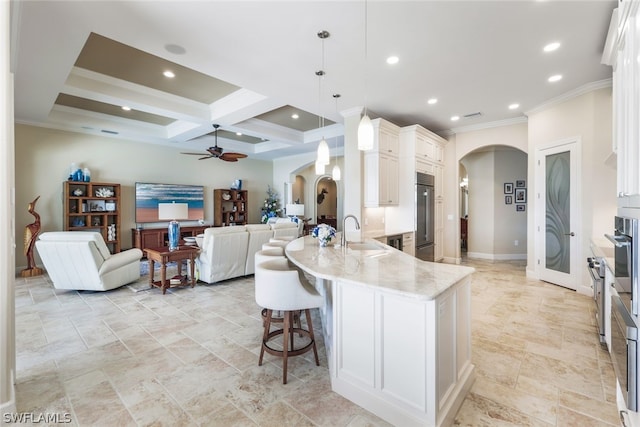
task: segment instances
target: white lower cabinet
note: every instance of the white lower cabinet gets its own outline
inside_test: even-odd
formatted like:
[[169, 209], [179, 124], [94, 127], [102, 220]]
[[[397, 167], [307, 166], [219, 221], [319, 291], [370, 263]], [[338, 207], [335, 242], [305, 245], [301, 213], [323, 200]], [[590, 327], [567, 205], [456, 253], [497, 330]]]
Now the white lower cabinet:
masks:
[[413, 232], [403, 233], [403, 252], [408, 254], [412, 256], [415, 256], [415, 247], [414, 234]]
[[332, 386], [334, 390], [394, 425], [411, 426], [432, 426], [451, 425], [454, 417], [474, 379], [471, 361], [470, 304], [471, 298], [470, 277], [466, 277], [433, 300], [422, 300], [341, 281], [334, 282], [335, 313], [336, 317], [334, 341]]

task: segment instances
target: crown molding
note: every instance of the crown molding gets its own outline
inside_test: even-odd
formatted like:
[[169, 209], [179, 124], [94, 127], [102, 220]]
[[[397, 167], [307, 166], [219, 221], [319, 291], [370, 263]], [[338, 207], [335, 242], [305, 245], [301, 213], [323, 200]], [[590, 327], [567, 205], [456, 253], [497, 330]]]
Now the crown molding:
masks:
[[519, 117], [478, 124], [466, 126], [451, 128], [451, 134], [456, 134], [486, 129], [511, 125], [525, 123], [529, 120], [526, 116]]
[[525, 112], [526, 116], [540, 112], [558, 104], [562, 103], [574, 98], [596, 90], [605, 88], [612, 87], [612, 79], [606, 79], [589, 83], [579, 87], [574, 90], [565, 93], [555, 98], [553, 98], [538, 106]]

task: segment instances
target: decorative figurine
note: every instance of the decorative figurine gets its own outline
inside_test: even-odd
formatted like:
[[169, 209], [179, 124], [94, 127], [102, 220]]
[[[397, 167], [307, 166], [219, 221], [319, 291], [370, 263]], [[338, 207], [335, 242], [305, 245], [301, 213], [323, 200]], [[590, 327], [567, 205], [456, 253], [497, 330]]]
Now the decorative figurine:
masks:
[[36, 267], [34, 259], [34, 249], [36, 240], [41, 228], [40, 215], [35, 210], [35, 206], [40, 196], [38, 196], [33, 201], [28, 204], [28, 212], [34, 216], [35, 218], [34, 222], [25, 227], [24, 236], [24, 254], [27, 259], [27, 268], [22, 270], [20, 274], [21, 277], [31, 277], [41, 275], [43, 274], [43, 269]]

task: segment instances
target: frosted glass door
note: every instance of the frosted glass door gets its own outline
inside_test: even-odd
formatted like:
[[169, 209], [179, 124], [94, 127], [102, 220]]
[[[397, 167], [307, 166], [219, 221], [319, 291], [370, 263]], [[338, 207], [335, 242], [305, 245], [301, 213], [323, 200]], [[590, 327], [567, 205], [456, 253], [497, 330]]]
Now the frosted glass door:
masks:
[[570, 176], [570, 153], [566, 151], [561, 153], [553, 154], [546, 156], [546, 169], [545, 173], [546, 181], [545, 214], [545, 243], [546, 247], [545, 254], [545, 268], [565, 273], [570, 274], [570, 259], [571, 255], [570, 238], [570, 189], [571, 185]]
[[578, 140], [560, 144], [554, 147], [539, 150], [537, 154], [537, 185], [540, 190], [537, 194], [536, 218], [537, 260], [537, 269], [540, 279], [575, 290], [580, 279], [579, 248], [579, 238], [575, 232], [579, 223], [579, 209], [576, 209], [578, 192], [577, 161], [580, 157]]

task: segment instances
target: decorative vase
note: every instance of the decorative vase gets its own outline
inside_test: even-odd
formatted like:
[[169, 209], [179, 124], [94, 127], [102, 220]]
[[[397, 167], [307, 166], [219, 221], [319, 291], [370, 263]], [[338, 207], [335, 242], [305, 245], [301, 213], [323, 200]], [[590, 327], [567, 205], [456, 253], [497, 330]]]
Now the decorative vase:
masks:
[[319, 239], [319, 243], [320, 247], [327, 247], [330, 240], [326, 239]]

